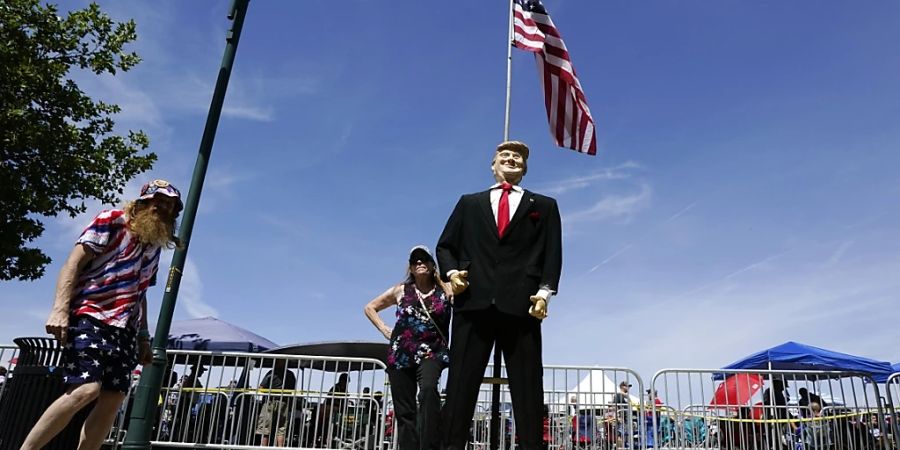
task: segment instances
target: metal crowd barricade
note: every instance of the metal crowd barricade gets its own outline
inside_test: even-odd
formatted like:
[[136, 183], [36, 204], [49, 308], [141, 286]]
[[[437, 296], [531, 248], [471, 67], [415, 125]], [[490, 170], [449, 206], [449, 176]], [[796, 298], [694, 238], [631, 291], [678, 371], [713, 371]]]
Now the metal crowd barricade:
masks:
[[[171, 374], [161, 391], [153, 443], [154, 448], [217, 448], [226, 449], [277, 448], [321, 448], [367, 450], [383, 449], [385, 445], [385, 403], [389, 401], [383, 363], [375, 359], [323, 357], [250, 353], [169, 350], [167, 372]], [[345, 375], [347, 380], [346, 386], [340, 381]], [[282, 381], [273, 383], [273, 377]]]
[[109, 432], [103, 443], [103, 449], [108, 450], [115, 450], [121, 447], [124, 442], [128, 423], [127, 421], [133, 401], [134, 388], [136, 387], [139, 380], [139, 376], [133, 374], [130, 386], [125, 399], [117, 412], [115, 419]]
[[[648, 411], [643, 397], [644, 383], [640, 376], [630, 369], [613, 367], [559, 366], [548, 365], [544, 369], [544, 394], [548, 417], [545, 421], [545, 439], [549, 449], [644, 449], [648, 443], [646, 420]], [[626, 388], [619, 387], [624, 383]]]
[[[490, 384], [486, 384], [480, 389], [472, 422], [469, 446], [472, 450], [486, 450], [490, 448], [490, 432], [493, 421], [491, 412], [492, 404], [492, 388]], [[501, 392], [501, 400], [500, 411], [500, 449], [510, 449], [511, 435], [514, 431], [513, 417], [509, 398], [508, 385], [501, 385]]]
[[886, 419], [888, 421], [889, 413], [882, 416], [877, 408], [856, 408], [844, 406], [830, 406], [823, 409], [823, 416], [827, 418], [832, 440], [837, 444], [855, 449], [882, 448], [889, 448], [893, 445], [890, 441], [891, 434], [885, 426]]
[[[648, 413], [642, 398], [644, 383], [634, 371], [624, 368], [545, 365], [543, 371], [544, 407], [543, 444], [550, 450], [566, 450], [581, 449], [585, 450], [640, 449], [645, 448], [647, 441], [645, 422]], [[492, 383], [484, 383], [480, 391], [473, 420], [469, 448], [481, 450], [490, 448]], [[500, 430], [499, 449], [514, 450], [518, 445], [514, 414], [505, 367], [501, 367]], [[632, 385], [629, 393], [620, 392], [618, 385], [623, 382]], [[488, 367], [488, 374], [492, 373], [492, 367]]]
[[[878, 386], [866, 375], [851, 372], [831, 371], [723, 370], [665, 369], [654, 376], [650, 386], [654, 398], [652, 431], [654, 446], [658, 448], [683, 448], [761, 450], [872, 450], [888, 448], [889, 441], [884, 431], [885, 417], [880, 399]], [[800, 391], [806, 391], [806, 396], [801, 399]]]
[[[769, 438], [762, 424], [769, 424], [777, 429], [771, 435], [782, 437], [780, 444], [772, 440], [773, 444], [786, 445], [792, 449], [798, 448], [798, 444], [805, 439], [808, 445], [820, 449], [830, 446], [821, 432], [806, 431], [802, 435], [800, 427], [790, 429], [792, 420], [779, 418], [798, 414], [802, 417], [811, 417], [811, 410], [807, 407], [785, 406], [766, 406], [757, 410], [759, 415], [755, 416], [748, 410], [729, 411], [729, 408], [711, 407], [707, 404], [689, 405], [681, 410], [678, 418], [668, 425], [676, 428], [668, 430], [675, 442], [680, 442], [682, 446], [690, 448], [738, 448], [742, 449], [763, 447], [759, 443]], [[800, 424], [804, 419], [798, 419], [795, 423]]]
[[125, 399], [117, 412], [114, 420], [109, 432], [104, 440], [102, 448], [112, 450], [119, 449], [124, 442], [127, 425], [126, 421], [128, 412], [128, 407], [131, 403], [133, 399], [133, 387], [137, 384], [132, 382], [132, 386], [130, 386]]
[[[5, 377], [3, 380], [7, 380], [12, 376], [12, 372], [19, 353], [19, 348], [15, 345], [9, 344], [7, 345], [0, 345], [0, 367], [4, 367], [5, 373], [0, 373], [0, 376]], [[2, 401], [3, 394], [7, 383], [4, 381], [0, 381], [0, 401]]]
[[895, 450], [900, 450], [900, 373], [893, 373], [887, 380], [884, 385], [885, 389], [886, 406], [885, 417], [887, 428], [890, 432], [888, 438], [889, 441]]

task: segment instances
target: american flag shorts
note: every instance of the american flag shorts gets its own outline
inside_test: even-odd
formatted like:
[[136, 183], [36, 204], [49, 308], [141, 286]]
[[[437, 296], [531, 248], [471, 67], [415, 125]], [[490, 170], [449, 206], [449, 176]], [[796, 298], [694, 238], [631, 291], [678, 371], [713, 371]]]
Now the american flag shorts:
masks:
[[133, 329], [110, 326], [90, 317], [81, 316], [70, 318], [67, 343], [63, 349], [61, 367], [65, 384], [74, 385], [96, 382], [101, 382], [101, 389], [128, 392], [131, 382], [131, 374], [137, 364], [137, 345], [136, 334]]

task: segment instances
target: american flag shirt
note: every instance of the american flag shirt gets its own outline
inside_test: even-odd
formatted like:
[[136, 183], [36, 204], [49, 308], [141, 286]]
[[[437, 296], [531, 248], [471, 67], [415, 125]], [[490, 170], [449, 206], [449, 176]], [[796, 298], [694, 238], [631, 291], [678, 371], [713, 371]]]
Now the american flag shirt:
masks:
[[83, 232], [76, 244], [86, 244], [94, 253], [94, 258], [80, 274], [77, 283], [71, 305], [71, 311], [74, 316], [90, 316], [108, 325], [121, 328], [136, 327], [140, 318], [140, 302], [148, 287], [155, 284], [161, 250], [160, 246], [142, 244], [136, 236], [132, 234], [127, 224], [124, 210], [109, 210], [100, 213]]

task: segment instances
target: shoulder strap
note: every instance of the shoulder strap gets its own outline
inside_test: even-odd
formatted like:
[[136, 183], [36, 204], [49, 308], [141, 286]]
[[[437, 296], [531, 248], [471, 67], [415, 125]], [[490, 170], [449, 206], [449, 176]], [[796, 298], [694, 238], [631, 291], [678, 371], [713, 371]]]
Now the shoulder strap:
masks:
[[[449, 346], [449, 341], [444, 334], [438, 325], [434, 320], [430, 314], [421, 297], [417, 296], [420, 304], [423, 310], [429, 319], [435, 327], [439, 334]], [[435, 293], [436, 295], [436, 290]]]

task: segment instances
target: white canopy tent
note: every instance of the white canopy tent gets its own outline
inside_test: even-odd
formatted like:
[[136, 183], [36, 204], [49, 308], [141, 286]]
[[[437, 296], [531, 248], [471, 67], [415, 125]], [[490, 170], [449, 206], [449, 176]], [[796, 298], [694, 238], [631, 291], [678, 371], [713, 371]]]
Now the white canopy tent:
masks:
[[[567, 397], [567, 402], [571, 404], [571, 398], [575, 398], [579, 408], [589, 407], [596, 405], [604, 405], [612, 403], [614, 396], [619, 390], [618, 386], [620, 382], [625, 381], [633, 384], [632, 380], [625, 379], [613, 380], [608, 377], [606, 371], [598, 369], [593, 369], [573, 389], [569, 390]], [[629, 394], [629, 399], [632, 404], [639, 404], [640, 398], [630, 393]]]

